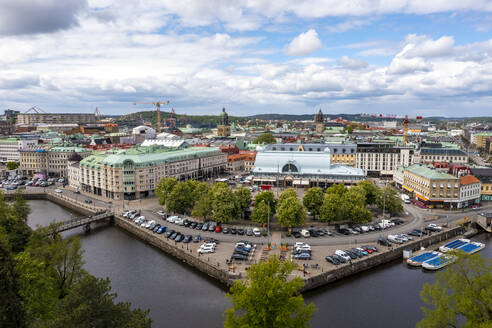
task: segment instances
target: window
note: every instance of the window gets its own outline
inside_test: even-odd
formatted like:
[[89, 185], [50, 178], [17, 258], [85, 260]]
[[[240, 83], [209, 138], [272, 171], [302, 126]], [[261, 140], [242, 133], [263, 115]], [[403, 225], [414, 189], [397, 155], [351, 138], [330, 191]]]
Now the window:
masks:
[[284, 165], [282, 169], [282, 172], [298, 172], [298, 171], [297, 167], [293, 164], [287, 163], [289, 164]]

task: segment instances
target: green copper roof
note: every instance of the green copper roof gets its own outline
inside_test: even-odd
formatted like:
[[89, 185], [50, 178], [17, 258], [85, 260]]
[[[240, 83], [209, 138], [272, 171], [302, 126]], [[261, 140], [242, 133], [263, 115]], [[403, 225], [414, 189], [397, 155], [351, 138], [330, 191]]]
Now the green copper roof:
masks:
[[184, 149], [176, 149], [154, 146], [148, 147], [135, 147], [130, 149], [118, 150], [113, 150], [102, 153], [89, 156], [81, 161], [81, 166], [92, 167], [92, 168], [100, 166], [115, 167], [122, 167], [124, 163], [138, 167], [154, 166], [160, 164], [186, 160], [221, 153], [219, 148], [209, 147], [192, 147]]
[[443, 172], [441, 172], [433, 168], [426, 165], [420, 164], [415, 164], [406, 168], [406, 170], [417, 175], [424, 177], [428, 179], [440, 179], [457, 180], [459, 179], [454, 176]]
[[89, 152], [90, 150], [84, 148], [72, 146], [67, 146], [65, 147], [53, 147], [48, 151], [53, 152], [79, 152], [77, 153], [85, 152]]

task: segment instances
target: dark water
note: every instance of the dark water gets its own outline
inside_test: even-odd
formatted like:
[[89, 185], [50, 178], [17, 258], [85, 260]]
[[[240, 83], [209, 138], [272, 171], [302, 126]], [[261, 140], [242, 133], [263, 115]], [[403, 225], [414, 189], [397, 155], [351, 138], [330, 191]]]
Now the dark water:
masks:
[[[111, 278], [113, 290], [118, 293], [118, 301], [130, 301], [134, 306], [149, 309], [154, 322], [153, 327], [220, 327], [222, 323], [222, 313], [230, 304], [224, 296], [225, 290], [214, 281], [135, 238], [121, 230], [102, 226], [93, 230], [92, 234], [86, 235], [77, 230], [66, 235], [81, 235], [85, 253], [85, 267], [92, 275]], [[306, 302], [315, 302], [318, 311], [312, 319], [312, 327], [412, 327], [423, 317], [420, 308], [423, 304], [418, 295], [424, 283], [434, 281], [433, 274], [409, 269], [399, 261], [397, 261], [330, 285], [305, 295]], [[70, 212], [55, 204], [45, 201], [29, 201], [32, 212], [28, 221], [31, 226], [48, 224], [52, 219], [65, 220], [70, 218]], [[492, 259], [491, 239], [481, 235], [478, 239], [490, 244], [481, 254]]]

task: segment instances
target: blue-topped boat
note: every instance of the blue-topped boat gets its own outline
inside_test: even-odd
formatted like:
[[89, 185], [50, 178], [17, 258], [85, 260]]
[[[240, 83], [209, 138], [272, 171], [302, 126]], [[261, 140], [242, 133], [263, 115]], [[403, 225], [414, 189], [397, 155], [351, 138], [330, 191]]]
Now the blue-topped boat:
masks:
[[466, 239], [459, 239], [452, 241], [440, 247], [439, 249], [441, 252], [445, 252], [456, 249], [470, 243], [470, 240]]
[[472, 254], [481, 250], [485, 248], [485, 244], [477, 242], [473, 242], [473, 241], [457, 248], [458, 250], [462, 250], [467, 253], [470, 254]]
[[429, 260], [422, 263], [422, 266], [424, 269], [434, 271], [442, 268], [454, 262], [454, 257], [450, 255], [442, 255], [440, 256], [439, 256]]
[[422, 254], [407, 259], [407, 264], [411, 266], [421, 266], [423, 262], [430, 260], [441, 255], [442, 255], [442, 253], [435, 251], [427, 251]]

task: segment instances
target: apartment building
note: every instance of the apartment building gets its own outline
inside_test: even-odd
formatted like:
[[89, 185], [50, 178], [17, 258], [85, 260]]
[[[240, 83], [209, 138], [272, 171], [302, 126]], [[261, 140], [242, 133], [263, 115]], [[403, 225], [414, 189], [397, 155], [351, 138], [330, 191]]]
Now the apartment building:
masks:
[[42, 123], [45, 124], [79, 124], [96, 123], [96, 118], [94, 114], [90, 113], [23, 113], [17, 115], [17, 125], [33, 125]]
[[414, 164], [405, 168], [403, 174], [403, 183], [402, 188], [407, 191], [416, 199], [431, 207], [441, 207], [458, 208], [460, 201], [460, 180], [456, 177], [447, 173], [441, 172], [430, 166], [419, 164]]
[[44, 147], [40, 147], [35, 149], [24, 149], [20, 151], [20, 164], [19, 168], [24, 175], [31, 176], [35, 174], [40, 174], [52, 177], [68, 177], [68, 165], [74, 154], [76, 154], [81, 157], [78, 159], [84, 158], [90, 155], [91, 151], [85, 148], [70, 146], [59, 146], [55, 147], [48, 146]]
[[38, 139], [30, 139], [8, 138], [4, 139], [0, 139], [0, 162], [19, 161], [20, 157], [20, 150], [27, 149], [34, 146], [38, 144]]
[[[102, 153], [89, 156], [80, 162], [80, 167], [70, 166], [70, 175], [79, 174], [79, 183], [82, 192], [101, 196], [106, 198], [118, 200], [129, 199], [138, 199], [154, 195], [156, 184], [164, 177], [174, 177], [182, 181], [190, 179], [205, 179], [217, 176], [225, 170], [227, 163], [227, 155], [221, 152], [219, 148], [205, 147], [192, 147], [184, 149], [174, 149], [156, 146], [138, 147], [126, 150], [112, 150]], [[77, 183], [68, 181], [71, 185]]]
[[481, 186], [481, 182], [477, 178], [472, 175], [466, 175], [468, 176], [463, 176], [459, 178], [460, 182], [460, 203], [458, 204], [458, 208], [464, 208], [474, 204], [479, 203], [480, 199]]
[[240, 151], [239, 153], [229, 154], [227, 157], [227, 171], [231, 173], [240, 173], [251, 172], [254, 167], [254, 164], [256, 155], [256, 151]]
[[409, 147], [399, 147], [392, 143], [358, 143], [357, 145], [356, 160], [355, 167], [363, 170], [368, 177], [384, 177], [391, 178], [395, 173], [398, 166], [406, 167], [412, 164], [414, 152], [413, 148]]
[[341, 143], [343, 144], [327, 144], [330, 150], [330, 155], [331, 163], [334, 164], [346, 165], [354, 167], [356, 166], [357, 150], [357, 144], [347, 144]]
[[455, 148], [422, 148], [415, 152], [414, 159], [414, 163], [424, 163], [442, 162], [463, 164], [468, 163], [468, 158], [467, 154], [463, 151], [459, 149]]
[[473, 175], [481, 182], [480, 195], [480, 200], [483, 201], [492, 201], [492, 168], [471, 168], [470, 170]]

